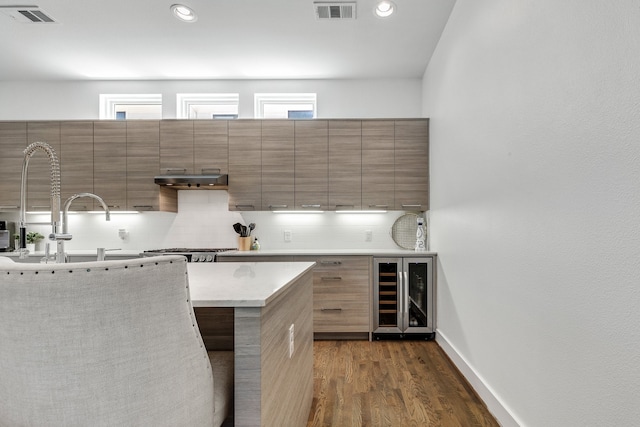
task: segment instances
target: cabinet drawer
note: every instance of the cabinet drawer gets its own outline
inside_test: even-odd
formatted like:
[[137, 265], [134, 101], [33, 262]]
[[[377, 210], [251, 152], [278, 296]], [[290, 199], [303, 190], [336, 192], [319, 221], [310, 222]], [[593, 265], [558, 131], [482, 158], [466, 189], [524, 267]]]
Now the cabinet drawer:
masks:
[[342, 332], [369, 332], [369, 305], [359, 301], [330, 300], [318, 299], [314, 294], [314, 332], [324, 333], [331, 332], [339, 333]]

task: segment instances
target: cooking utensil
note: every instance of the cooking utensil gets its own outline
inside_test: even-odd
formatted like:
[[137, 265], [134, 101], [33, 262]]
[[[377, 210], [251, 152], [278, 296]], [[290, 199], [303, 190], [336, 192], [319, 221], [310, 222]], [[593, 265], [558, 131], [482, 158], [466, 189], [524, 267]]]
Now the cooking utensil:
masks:
[[238, 233], [241, 237], [242, 235], [242, 224], [238, 223], [234, 223], [236, 224], [233, 224], [233, 227], [237, 234]]
[[249, 226], [249, 228], [247, 236], [250, 236], [252, 231], [255, 229], [255, 223], [250, 223]]

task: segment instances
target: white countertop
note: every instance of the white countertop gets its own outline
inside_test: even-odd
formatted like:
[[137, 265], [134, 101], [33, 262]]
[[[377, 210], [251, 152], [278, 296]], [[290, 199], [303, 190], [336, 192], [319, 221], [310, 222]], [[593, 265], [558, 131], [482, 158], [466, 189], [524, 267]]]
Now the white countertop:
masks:
[[401, 256], [405, 257], [418, 256], [432, 256], [437, 255], [437, 252], [427, 251], [415, 252], [417, 251], [398, 248], [396, 249], [262, 249], [255, 251], [235, 251], [223, 252], [217, 255], [218, 257], [231, 256], [256, 256], [260, 255], [271, 256], [293, 256], [297, 255], [306, 256], [358, 255], [367, 256], [381, 256], [394, 257]]
[[187, 263], [191, 299], [194, 307], [261, 307], [266, 305], [281, 293], [297, 279], [314, 266], [314, 262], [279, 262], [267, 263], [245, 262], [231, 262], [227, 263]]

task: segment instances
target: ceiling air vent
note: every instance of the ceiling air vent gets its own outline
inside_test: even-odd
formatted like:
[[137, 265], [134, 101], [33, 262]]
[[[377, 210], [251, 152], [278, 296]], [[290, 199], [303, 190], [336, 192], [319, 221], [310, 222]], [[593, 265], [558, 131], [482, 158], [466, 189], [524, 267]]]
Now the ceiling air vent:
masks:
[[7, 15], [16, 22], [23, 23], [56, 23], [56, 22], [51, 16], [51, 15], [45, 12], [37, 6], [0, 6], [0, 13]]
[[317, 20], [346, 20], [344, 19], [352, 20], [356, 18], [356, 2], [314, 2], [314, 7]]

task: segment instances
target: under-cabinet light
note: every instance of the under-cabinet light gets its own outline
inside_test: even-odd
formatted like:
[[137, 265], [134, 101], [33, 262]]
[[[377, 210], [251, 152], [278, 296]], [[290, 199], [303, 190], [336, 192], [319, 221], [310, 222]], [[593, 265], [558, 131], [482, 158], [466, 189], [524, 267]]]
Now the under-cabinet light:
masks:
[[286, 214], [313, 214], [313, 213], [317, 214], [321, 214], [325, 212], [326, 211], [318, 210], [272, 210], [273, 213]]
[[334, 212], [339, 213], [355, 214], [382, 213], [387, 213], [387, 211], [385, 210], [337, 210]]

